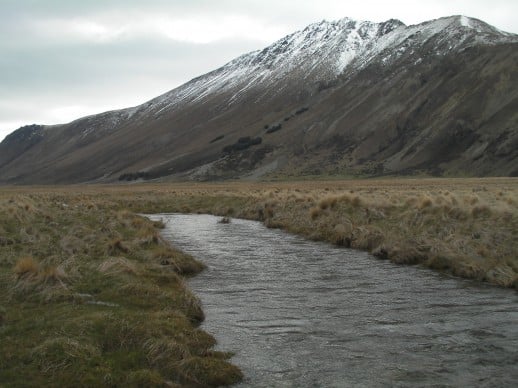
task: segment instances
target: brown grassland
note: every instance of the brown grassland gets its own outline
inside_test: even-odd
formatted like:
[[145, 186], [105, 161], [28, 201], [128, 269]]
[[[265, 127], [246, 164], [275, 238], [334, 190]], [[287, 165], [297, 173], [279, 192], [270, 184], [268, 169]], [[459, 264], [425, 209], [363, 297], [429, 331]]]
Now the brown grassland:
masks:
[[241, 372], [227, 360], [232, 355], [214, 350], [215, 339], [197, 327], [204, 317], [199, 301], [186, 287], [185, 278], [201, 271], [204, 265], [170, 246], [159, 235], [160, 223], [154, 223], [137, 214], [169, 212], [202, 213], [259, 220], [269, 227], [279, 228], [313, 239], [371, 252], [378, 258], [401, 264], [418, 264], [454, 275], [518, 289], [518, 178], [489, 178], [485, 179], [405, 179], [247, 183], [179, 183], [50, 187], [5, 187], [0, 189], [0, 372], [0, 382], [10, 386], [101, 386], [203, 386], [232, 384], [242, 378]]

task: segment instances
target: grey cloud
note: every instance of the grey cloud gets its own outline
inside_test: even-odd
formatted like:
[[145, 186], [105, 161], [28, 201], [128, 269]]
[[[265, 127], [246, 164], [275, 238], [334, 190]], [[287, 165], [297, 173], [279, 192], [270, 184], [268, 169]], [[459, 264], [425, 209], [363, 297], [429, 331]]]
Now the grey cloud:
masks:
[[223, 64], [238, 55], [253, 48], [254, 42], [240, 41], [224, 41], [209, 45], [195, 45], [169, 41], [165, 40], [136, 40], [129, 42], [105, 45], [86, 44], [67, 47], [26, 47], [10, 53], [0, 59], [0, 84], [28, 92], [35, 91], [40, 87], [68, 88], [70, 84], [79, 84], [111, 81], [117, 82], [138, 75], [155, 74], [163, 78], [173, 78], [186, 80], [211, 70]]

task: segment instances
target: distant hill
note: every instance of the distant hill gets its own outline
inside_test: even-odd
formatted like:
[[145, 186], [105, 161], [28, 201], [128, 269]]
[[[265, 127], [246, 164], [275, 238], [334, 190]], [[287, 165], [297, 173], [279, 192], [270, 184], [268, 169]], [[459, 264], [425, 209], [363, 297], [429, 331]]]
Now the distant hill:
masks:
[[411, 26], [394, 19], [382, 23], [360, 22], [348, 19], [313, 24], [278, 41], [262, 50], [249, 53], [140, 106], [86, 117], [64, 125], [22, 127], [7, 137], [0, 145], [0, 183], [35, 184], [185, 179], [205, 180], [271, 177], [300, 177], [308, 175], [367, 176], [427, 174], [441, 176], [518, 176], [518, 35], [503, 32], [479, 20], [460, 16], [451, 16]]

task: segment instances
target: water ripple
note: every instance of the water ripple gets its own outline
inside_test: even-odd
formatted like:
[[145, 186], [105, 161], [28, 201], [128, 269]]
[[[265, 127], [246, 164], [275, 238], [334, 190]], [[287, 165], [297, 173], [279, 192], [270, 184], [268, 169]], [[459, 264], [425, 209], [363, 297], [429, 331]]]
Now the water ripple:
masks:
[[218, 218], [205, 215], [157, 215], [153, 218], [167, 220], [163, 235], [179, 248], [203, 261], [209, 268], [188, 282], [201, 299], [207, 316], [203, 328], [215, 335], [221, 349], [237, 353], [232, 361], [241, 367], [247, 378], [241, 386], [266, 387], [442, 387], [447, 386], [514, 387], [518, 381], [518, 297], [515, 291], [488, 286], [446, 276], [418, 267], [398, 266], [386, 261], [379, 261], [364, 253], [313, 242], [275, 230], [268, 229], [256, 222], [234, 220], [229, 224], [217, 224]]

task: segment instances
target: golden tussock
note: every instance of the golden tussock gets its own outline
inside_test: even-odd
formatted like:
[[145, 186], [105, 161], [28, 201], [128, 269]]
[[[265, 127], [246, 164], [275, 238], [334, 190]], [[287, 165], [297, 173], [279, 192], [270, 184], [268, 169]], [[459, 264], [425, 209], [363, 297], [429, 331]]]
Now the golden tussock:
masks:
[[23, 257], [18, 260], [15, 265], [13, 269], [14, 273], [19, 278], [25, 277], [24, 278], [37, 276], [40, 270], [40, 266], [38, 262], [34, 258], [30, 257]]
[[138, 271], [136, 263], [133, 262], [123, 257], [114, 257], [103, 261], [97, 268], [98, 271], [105, 274], [111, 274], [111, 275], [115, 274], [124, 273], [136, 275]]

